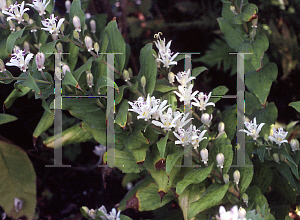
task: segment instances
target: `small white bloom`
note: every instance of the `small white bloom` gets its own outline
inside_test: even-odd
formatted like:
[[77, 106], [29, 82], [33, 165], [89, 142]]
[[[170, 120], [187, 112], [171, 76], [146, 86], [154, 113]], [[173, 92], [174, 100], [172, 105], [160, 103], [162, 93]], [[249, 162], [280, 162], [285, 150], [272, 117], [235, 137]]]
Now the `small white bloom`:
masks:
[[202, 157], [202, 162], [204, 162], [204, 164], [207, 164], [208, 158], [208, 151], [205, 147], [205, 149], [203, 149], [200, 151], [201, 159]]
[[6, 0], [0, 0], [0, 10], [2, 11], [7, 9], [7, 4]]
[[217, 154], [216, 159], [218, 164], [217, 167], [223, 168], [224, 163], [224, 159], [225, 159], [223, 154], [222, 153], [218, 153], [220, 154]]
[[273, 141], [280, 146], [281, 144], [285, 142], [287, 143], [288, 141], [283, 139], [287, 138], [286, 137], [288, 133], [289, 132], [285, 132], [282, 127], [281, 127], [276, 130], [273, 126], [273, 136], [269, 136], [269, 138], [272, 142]]
[[210, 116], [208, 113], [204, 113], [204, 115], [203, 113], [201, 117], [201, 121], [205, 126], [209, 127], [210, 125], [211, 119], [212, 121], [213, 115], [211, 114]]
[[175, 140], [175, 144], [180, 144], [184, 147], [188, 145], [188, 144], [192, 142], [192, 140], [196, 139], [199, 137], [197, 136], [193, 136], [193, 127], [191, 126], [193, 126], [191, 123], [190, 127], [185, 130], [183, 128], [179, 128], [178, 131], [178, 133], [174, 132], [173, 133], [177, 139], [180, 139], [176, 141]]
[[238, 208], [236, 205], [232, 207], [231, 210], [226, 212], [226, 209], [222, 206], [220, 206], [219, 211], [220, 217], [217, 218], [220, 220], [238, 220], [239, 213], [238, 212]]
[[121, 210], [118, 211], [118, 214], [115, 208], [113, 208], [108, 217], [108, 220], [120, 220], [120, 216], [119, 218]]
[[160, 36], [161, 32], [158, 32], [160, 33], [154, 35], [155, 38], [157, 38], [157, 42], [154, 42], [159, 51], [158, 58], [155, 60], [162, 62], [164, 65], [164, 67], [168, 68], [172, 65], [177, 65], [177, 62], [173, 60], [177, 57], [177, 55], [180, 53], [177, 53], [173, 55], [173, 51], [172, 53], [170, 49], [171, 43], [171, 41], [170, 40], [166, 46], [165, 43], [165, 37], [164, 40], [161, 40]]
[[26, 52], [25, 50], [23, 51], [19, 49], [15, 49], [17, 50], [13, 53], [9, 63], [6, 63], [7, 66], [15, 66], [19, 67], [21, 71], [26, 72], [29, 63], [32, 58], [33, 58], [34, 54], [30, 53], [25, 57]]
[[193, 118], [186, 119], [188, 118], [190, 113], [186, 113], [185, 116], [182, 116], [183, 114], [178, 111], [175, 111], [174, 114], [174, 118], [177, 118], [178, 115], [182, 115], [181, 116], [181, 117], [177, 119], [175, 123], [175, 128], [174, 126], [175, 130], [173, 131], [178, 132], [178, 129], [183, 127], [193, 119]]
[[199, 143], [203, 140], [208, 138], [207, 137], [203, 137], [206, 132], [206, 130], [203, 130], [200, 134], [200, 130], [196, 129], [196, 126], [193, 126], [193, 136], [198, 138], [193, 139], [191, 142], [195, 150], [196, 149], [199, 147]]
[[300, 150], [299, 149], [299, 141], [297, 139], [293, 139], [290, 141], [290, 145], [292, 149], [292, 151]]
[[25, 2], [23, 1], [20, 6], [20, 4], [17, 4], [17, 0], [14, 5], [10, 5], [8, 9], [2, 11], [3, 14], [9, 15], [9, 17], [7, 17], [7, 21], [8, 21], [12, 19], [18, 20], [17, 21], [19, 25], [23, 20], [24, 22], [23, 15], [25, 12], [25, 11], [29, 10], [29, 8], [25, 8], [24, 10], [24, 6]]
[[244, 208], [240, 207], [239, 210], [239, 220], [247, 220], [245, 216], [246, 216], [246, 210]]
[[236, 170], [233, 174], [234, 181], [237, 185], [239, 182], [240, 178], [240, 174], [239, 170]]
[[92, 39], [88, 36], [86, 36], [84, 40], [85, 42], [85, 44], [89, 52], [94, 49], [93, 47], [93, 43]]
[[188, 83], [189, 82], [194, 79], [197, 79], [194, 77], [190, 77], [190, 68], [189, 70], [181, 72], [178, 72], [176, 76], [177, 81], [182, 85], [180, 86], [186, 87]]
[[15, 32], [16, 29], [15, 24], [12, 20], [9, 20], [8, 23], [10, 27], [10, 30], [13, 32]]
[[58, 35], [60, 32], [60, 28], [63, 23], [65, 19], [63, 18], [62, 18], [57, 22], [59, 23], [56, 23], [57, 19], [58, 18], [53, 16], [55, 15], [53, 13], [51, 16], [50, 14], [50, 19], [48, 19], [48, 18], [43, 21], [41, 21], [43, 25], [44, 26], [47, 28], [41, 28], [42, 30], [49, 31], [51, 35], [52, 34]]
[[192, 92], [193, 84], [192, 84], [188, 87], [190, 88], [186, 88], [182, 86], [178, 86], [178, 88], [179, 92], [175, 91], [173, 92], [180, 98], [180, 102], [183, 102], [184, 101], [188, 106], [193, 98], [194, 100], [195, 95], [199, 92], [197, 91], [196, 90], [193, 94]]
[[[34, 22], [34, 20], [30, 18], [28, 22], [28, 24], [33, 24]], [[37, 30], [33, 28], [32, 30], [31, 28], [31, 32], [36, 32]]]
[[256, 116], [253, 120], [253, 124], [251, 120], [250, 122], [245, 121], [244, 123], [246, 127], [248, 130], [248, 131], [244, 129], [238, 131], [243, 132], [247, 133], [247, 136], [252, 136], [255, 141], [259, 136], [259, 131], [260, 133], [262, 126], [266, 123], [262, 123], [259, 125], [256, 124]]
[[50, 0], [46, 3], [46, 0], [33, 0], [33, 4], [26, 4], [32, 7], [38, 11], [40, 16], [43, 16], [41, 15], [46, 14], [45, 10], [48, 5], [50, 2]]
[[206, 107], [212, 105], [210, 106], [214, 106], [216, 105], [212, 102], [208, 102], [211, 96], [211, 92], [207, 95], [202, 92], [200, 92], [197, 96], [193, 97], [193, 100], [196, 102], [192, 102], [192, 106], [193, 105], [200, 108], [201, 112], [202, 110], [206, 110]]
[[175, 123], [181, 115], [179, 115], [175, 118], [173, 118], [172, 108], [168, 108], [167, 112], [166, 113], [162, 113], [160, 114], [160, 118], [161, 122], [154, 120], [152, 120], [152, 122], [153, 124], [162, 128], [166, 131], [172, 130], [170, 129], [176, 126], [176, 124]]

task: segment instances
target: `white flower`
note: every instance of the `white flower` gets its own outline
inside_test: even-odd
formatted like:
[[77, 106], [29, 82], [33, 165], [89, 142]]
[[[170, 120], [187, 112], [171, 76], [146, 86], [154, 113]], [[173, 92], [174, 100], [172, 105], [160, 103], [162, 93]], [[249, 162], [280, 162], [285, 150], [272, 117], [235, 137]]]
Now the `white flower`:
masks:
[[53, 13], [51, 16], [50, 14], [50, 19], [48, 19], [48, 18], [43, 21], [41, 21], [42, 23], [46, 28], [41, 28], [42, 30], [49, 31], [51, 35], [52, 34], [58, 35], [60, 32], [60, 28], [63, 23], [65, 19], [63, 18], [62, 18], [57, 22], [59, 23], [56, 23], [57, 19], [58, 18], [53, 16], [55, 15]]
[[247, 133], [247, 136], [252, 136], [255, 141], [259, 136], [259, 131], [260, 133], [262, 126], [266, 123], [262, 123], [258, 126], [256, 123], [256, 116], [253, 120], [253, 124], [252, 121], [248, 122], [245, 121], [244, 123], [246, 127], [248, 130], [248, 131], [244, 129], [238, 131], [243, 132]]
[[184, 72], [178, 72], [176, 76], [177, 81], [182, 85], [180, 86], [186, 87], [188, 82], [189, 82], [194, 79], [197, 79], [194, 77], [190, 77], [190, 70], [190, 69], [186, 71], [188, 72], [182, 71]]
[[193, 98], [194, 100], [195, 95], [199, 92], [197, 91], [196, 90], [193, 94], [192, 92], [193, 84], [192, 84], [188, 87], [190, 88], [186, 88], [182, 86], [178, 86], [178, 88], [179, 92], [175, 91], [173, 92], [180, 98], [180, 102], [184, 102], [183, 101], [188, 105]]
[[176, 141], [175, 140], [175, 144], [180, 144], [184, 147], [188, 145], [188, 144], [192, 142], [192, 140], [196, 139], [199, 137], [197, 136], [193, 136], [193, 130], [192, 126], [194, 125], [190, 125], [190, 127], [185, 130], [183, 128], [179, 128], [178, 131], [179, 131], [178, 133], [174, 132], [173, 132], [177, 139], [180, 139]]
[[185, 116], [182, 117], [183, 114], [178, 111], [175, 111], [173, 115], [175, 119], [176, 118], [177, 118], [178, 115], [182, 116], [178, 118], [175, 122], [175, 128], [174, 126], [175, 130], [173, 131], [178, 132], [178, 129], [183, 127], [193, 119], [194, 118], [191, 118], [187, 119], [190, 113], [186, 113]]
[[2, 10], [2, 13], [10, 16], [8, 18], [7, 16], [7, 21], [14, 19], [18, 21], [18, 25], [19, 24], [23, 21], [24, 21], [23, 16], [24, 12], [30, 9], [26, 8], [24, 10], [24, 6], [25, 2], [23, 1], [20, 6], [20, 4], [17, 4], [17, 0], [14, 5], [10, 5], [8, 9], [6, 10]]
[[146, 121], [150, 119], [152, 114], [157, 111], [158, 106], [159, 105], [157, 105], [152, 108], [151, 105], [150, 97], [149, 93], [145, 102], [143, 97], [139, 97], [138, 100], [133, 103], [129, 101], [128, 102], [132, 107], [132, 109], [127, 110], [129, 111], [133, 111], [139, 114], [137, 117], [137, 119], [143, 119]]
[[204, 164], [207, 164], [208, 158], [208, 150], [205, 148], [201, 150], [200, 153], [202, 160], [203, 163], [204, 161]]
[[285, 132], [282, 127], [281, 127], [276, 130], [273, 126], [273, 136], [269, 136], [269, 138], [272, 142], [273, 141], [279, 145], [279, 148], [281, 144], [285, 142], [287, 143], [288, 141], [283, 139], [287, 138], [286, 137], [288, 133], [289, 132]]
[[193, 139], [191, 142], [194, 148], [195, 149], [199, 147], [199, 143], [203, 140], [208, 138], [207, 137], [203, 137], [206, 132], [206, 130], [203, 130], [200, 134], [200, 130], [196, 129], [196, 126], [193, 126], [193, 136], [195, 136], [198, 138]]
[[31, 59], [33, 58], [34, 54], [30, 53], [25, 57], [26, 52], [24, 49], [24, 51], [17, 49], [16, 49], [15, 53], [13, 53], [9, 63], [6, 63], [7, 66], [15, 66], [19, 67], [21, 71], [26, 72], [26, 70]]
[[157, 34], [153, 36], [157, 38], [157, 42], [154, 42], [159, 51], [158, 58], [155, 60], [162, 62], [164, 65], [164, 67], [168, 68], [172, 65], [177, 65], [177, 62], [175, 61], [173, 61], [177, 56], [180, 53], [177, 53], [173, 55], [173, 51], [172, 53], [170, 49], [171, 43], [171, 41], [170, 40], [166, 46], [165, 43], [165, 37], [164, 40], [161, 40], [160, 36], [161, 32], [160, 32]]
[[153, 120], [152, 122], [153, 124], [162, 128], [166, 131], [172, 130], [171, 129], [171, 128], [176, 126], [175, 121], [176, 123], [177, 119], [182, 115], [179, 115], [175, 118], [173, 118], [172, 113], [172, 108], [168, 108], [168, 109], [166, 113], [162, 113], [160, 114], [160, 118], [161, 122]]
[[192, 102], [192, 106], [193, 105], [200, 108], [201, 112], [202, 110], [206, 110], [206, 107], [211, 105], [214, 106], [216, 105], [212, 102], [208, 102], [211, 96], [211, 91], [208, 95], [208, 96], [202, 92], [200, 92], [197, 96], [193, 97], [193, 100], [197, 102]]
[[224, 163], [224, 159], [225, 159], [223, 154], [222, 153], [218, 153], [220, 154], [217, 154], [216, 159], [218, 164], [217, 167], [223, 168]]
[[238, 208], [237, 206], [233, 206], [230, 211], [226, 211], [225, 207], [221, 206], [220, 205], [219, 212], [220, 216], [216, 218], [218, 218], [220, 220], [238, 220], [239, 217]]
[[46, 3], [46, 0], [33, 0], [33, 4], [26, 4], [32, 7], [38, 11], [40, 16], [43, 16], [41, 15], [46, 14], [45, 10], [48, 5], [50, 2], [50, 0]]
[[100, 144], [99, 146], [95, 146], [95, 149], [93, 151], [95, 154], [101, 157], [103, 156], [104, 152], [106, 152], [106, 146]]
[[120, 216], [119, 218], [121, 210], [117, 211], [119, 212], [117, 213], [115, 208], [114, 207], [108, 216], [107, 215], [108, 220], [120, 220]]
[[6, 0], [0, 0], [0, 10], [3, 11], [1, 10], [6, 10], [7, 9], [7, 5]]
[[152, 116], [155, 120], [159, 120], [159, 118], [161, 114], [169, 105], [165, 105], [167, 104], [167, 100], [164, 100], [161, 104], [159, 99], [155, 99], [155, 97], [151, 97], [151, 107], [158, 106], [157, 110], [152, 114]]

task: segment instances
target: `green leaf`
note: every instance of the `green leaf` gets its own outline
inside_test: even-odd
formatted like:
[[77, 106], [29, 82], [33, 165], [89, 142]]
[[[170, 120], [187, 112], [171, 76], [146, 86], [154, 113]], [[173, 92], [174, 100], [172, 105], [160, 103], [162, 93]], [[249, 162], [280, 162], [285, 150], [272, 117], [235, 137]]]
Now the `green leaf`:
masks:
[[29, 74], [28, 75], [25, 81], [21, 83], [22, 85], [27, 87], [35, 91], [38, 95], [42, 95], [42, 94], [33, 77]]
[[37, 126], [34, 131], [33, 136], [34, 138], [38, 138], [38, 136], [39, 136], [53, 125], [54, 119], [54, 114], [49, 112], [45, 110], [43, 115], [40, 120]]
[[[36, 100], [38, 98], [44, 97], [42, 98], [44, 99], [48, 98], [51, 94], [54, 94], [54, 82], [51, 75], [47, 72], [44, 72], [44, 75], [48, 82], [52, 83], [50, 84], [48, 84], [40, 82], [36, 82], [36, 84], [40, 90], [41, 92], [41, 94], [39, 94], [35, 93]], [[32, 77], [37, 80], [45, 81], [45, 80], [39, 71], [35, 70], [33, 70], [33, 74]]]
[[227, 190], [229, 186], [229, 183], [225, 184], [226, 185], [221, 185], [217, 183], [214, 183], [210, 185], [205, 192], [202, 198], [192, 203], [191, 203], [188, 214], [188, 219], [190, 219], [197, 215], [199, 213], [207, 209], [217, 205], [222, 199], [224, 197]]
[[131, 151], [135, 159], [137, 164], [140, 165], [142, 165], [144, 163], [146, 156], [146, 152], [148, 148], [148, 145], [144, 146], [140, 147], [142, 148], [136, 149]]
[[169, 92], [165, 94], [162, 96], [162, 100], [166, 100], [168, 101], [167, 103], [171, 105], [172, 110], [173, 110], [174, 112], [177, 107], [177, 99], [175, 93], [172, 91], [173, 92]]
[[221, 97], [211, 98], [210, 98], [209, 102], [211, 102], [215, 103], [219, 101], [222, 97], [224, 95], [228, 92], [229, 89], [225, 86], [219, 86], [215, 88], [212, 91], [212, 96], [219, 96]]
[[7, 40], [6, 38], [4, 39], [0, 42], [0, 59], [4, 60], [9, 57], [8, 53], [6, 49], [6, 44]]
[[141, 148], [144, 144], [145, 145], [149, 144], [149, 141], [144, 137], [143, 133], [139, 130], [135, 130], [126, 138], [125, 142], [125, 145], [126, 149], [134, 150], [137, 149]]
[[55, 136], [48, 137], [43, 143], [48, 147], [52, 148], [56, 147], [54, 141], [56, 139], [61, 135], [62, 139], [62, 146], [66, 146], [72, 144], [85, 142], [93, 138], [92, 137], [91, 133], [87, 132], [80, 127], [80, 124], [82, 123], [78, 123], [67, 129], [62, 132], [62, 134]]
[[281, 162], [280, 164], [276, 164], [276, 166], [279, 171], [286, 179], [288, 181], [287, 184], [289, 184], [295, 189], [299, 192], [299, 190], [294, 178], [291, 171], [289, 167], [285, 162]]
[[177, 89], [177, 87], [168, 86], [160, 84], [157, 84], [156, 82], [155, 89], [153, 90], [158, 91], [162, 93], [164, 93], [172, 91], [176, 91]]
[[18, 118], [12, 115], [6, 114], [0, 114], [0, 125], [7, 123], [12, 122], [18, 119]]
[[169, 174], [170, 174], [171, 171], [175, 165], [175, 164], [179, 159], [181, 157], [184, 155], [184, 151], [182, 150], [180, 151], [178, 151], [172, 154], [170, 154], [167, 156], [166, 163], [166, 173]]
[[124, 99], [123, 99], [121, 103], [118, 108], [119, 108], [118, 112], [115, 119], [115, 123], [119, 124], [123, 129], [126, 125], [127, 119], [127, 115], [129, 107], [128, 100]]
[[14, 47], [15, 41], [22, 36], [24, 31], [26, 27], [24, 27], [24, 28], [18, 31], [11, 33], [8, 37], [6, 43], [6, 49], [8, 54], [11, 54]]
[[109, 41], [108, 50], [108, 51], [114, 53], [123, 53], [121, 54], [115, 55], [116, 69], [120, 72], [122, 72], [124, 67], [126, 55], [126, 45], [122, 36], [117, 26], [117, 25], [116, 21], [113, 21], [109, 22], [105, 29], [106, 34], [107, 33]]
[[140, 66], [141, 66], [139, 74], [137, 79], [139, 83], [139, 91], [143, 91], [140, 80], [144, 75], [146, 79], [146, 84], [145, 88], [146, 94], [150, 94], [150, 96], [151, 96], [154, 90], [156, 82], [157, 68], [155, 58], [153, 55], [152, 43], [149, 43], [142, 48], [140, 54]]
[[257, 153], [261, 162], [264, 162], [264, 158], [266, 150], [266, 146], [264, 145], [262, 145], [257, 148]]
[[[32, 164], [26, 153], [20, 148], [18, 146], [6, 143], [7, 142], [0, 141], [0, 167], [1, 173], [0, 186], [1, 184], [0, 191], [1, 196], [0, 199], [0, 204], [6, 214], [14, 219], [18, 219], [22, 216], [26, 216], [28, 220], [29, 219], [33, 219], [37, 202], [36, 199], [36, 177], [34, 169]], [[18, 212], [16, 212], [14, 204], [15, 197], [23, 202], [22, 209]]]
[[73, 72], [73, 75], [76, 80], [79, 81], [80, 78], [82, 73], [85, 71], [90, 70], [92, 65], [92, 61], [96, 58], [92, 57], [90, 57], [87, 62], [86, 62], [80, 67]]
[[85, 20], [86, 18], [84, 13], [82, 9], [81, 8], [81, 1], [79, 0], [74, 0], [72, 3], [70, 10], [70, 19], [69, 21], [72, 28], [73, 29], [75, 30], [73, 23], [73, 18], [75, 15], [79, 17], [81, 26], [81, 30], [80, 35], [81, 33], [81, 39], [84, 39], [84, 30]]
[[54, 0], [50, 0], [50, 3], [47, 5], [46, 10], [48, 12], [50, 13], [48, 14], [52, 14], [54, 10]]
[[193, 77], [197, 77], [199, 75], [203, 72], [209, 69], [205, 68], [207, 67], [202, 66], [200, 67], [194, 68], [192, 71], [192, 75]]
[[121, 214], [120, 214], [119, 218], [120, 216], [120, 220], [131, 220], [133, 219], [125, 215]]
[[237, 131], [236, 130], [236, 122], [237, 116], [236, 109], [236, 105], [234, 105], [222, 112], [222, 118], [225, 125], [225, 131], [229, 139], [232, 140], [234, 137]]
[[243, 36], [237, 31], [223, 18], [219, 18], [217, 19], [221, 30], [224, 33], [225, 37], [226, 40], [230, 47], [236, 51], [238, 51], [241, 44], [244, 40]]
[[251, 17], [252, 19], [252, 14], [257, 14], [258, 10], [258, 8], [255, 4], [249, 3], [251, 4], [246, 4], [243, 8], [242, 16], [242, 20], [246, 22], [250, 21]]
[[213, 167], [213, 162], [209, 167], [205, 168], [197, 168], [188, 173], [182, 180], [177, 183], [176, 191], [179, 195], [191, 184], [198, 184], [205, 180], [209, 174], [210, 174]]
[[123, 85], [119, 87], [119, 89], [118, 93], [115, 93], [115, 105], [118, 105], [122, 99], [123, 97], [124, 90], [130, 86], [124, 85]]
[[67, 70], [64, 76], [62, 81], [62, 85], [71, 85], [75, 87], [76, 88], [81, 89], [78, 83], [73, 75], [68, 71]]
[[231, 144], [225, 133], [222, 134], [222, 135], [215, 139], [213, 139], [212, 146], [213, 146], [209, 153], [209, 158], [208, 163], [209, 165], [214, 164], [214, 170], [219, 170], [221, 169], [217, 167], [216, 158], [217, 154], [219, 153], [223, 153], [225, 160], [224, 158], [224, 163], [222, 171], [223, 175], [224, 174], [228, 172], [232, 163], [233, 157], [232, 145]]
[[[262, 193], [264, 194], [270, 186], [273, 179], [273, 172], [271, 168], [257, 161], [255, 162], [254, 163], [254, 168], [255, 170], [252, 182], [253, 185], [257, 185], [261, 190]], [[277, 181], [275, 180], [274, 180], [275, 182]]]
[[262, 109], [263, 107], [260, 102], [258, 98], [252, 93], [250, 93], [246, 91], [245, 92], [245, 111], [246, 115], [251, 115], [254, 110], [257, 109]]
[[4, 105], [6, 109], [10, 108], [13, 103], [16, 99], [25, 95], [30, 91], [31, 91], [31, 89], [27, 87], [23, 86], [19, 84], [18, 83], [17, 88], [20, 90], [15, 89], [11, 92], [9, 96], [5, 99], [4, 104]]
[[296, 101], [298, 102], [293, 102], [289, 103], [289, 106], [293, 107], [294, 109], [300, 113], [300, 101]]
[[41, 52], [45, 54], [45, 58], [47, 58], [51, 56], [55, 49], [55, 48], [57, 41], [58, 40], [54, 41], [53, 41], [49, 43], [42, 44], [42, 45], [39, 50], [39, 52]]
[[169, 134], [168, 136], [169, 133], [168, 132], [166, 136], [161, 138], [157, 143], [157, 147], [159, 151], [160, 155], [160, 157], [164, 158], [165, 152], [166, 147], [168, 138]]
[[247, 189], [246, 192], [249, 198], [249, 205], [251, 208], [251, 205], [255, 204], [254, 207], [259, 206], [257, 207], [262, 208], [266, 203], [267, 205], [267, 200], [266, 198], [261, 192], [260, 188], [256, 186], [252, 186]]
[[115, 160], [115, 162], [112, 167], [116, 167], [125, 173], [138, 173], [143, 170], [144, 170], [144, 167], [138, 165], [132, 153], [128, 151], [121, 151], [111, 148], [111, 150], [114, 150]]
[[68, 52], [69, 50], [68, 59], [68, 64], [70, 68], [71, 72], [73, 72], [78, 60], [79, 48], [79, 47], [72, 43], [69, 43], [68, 45], [69, 47]]

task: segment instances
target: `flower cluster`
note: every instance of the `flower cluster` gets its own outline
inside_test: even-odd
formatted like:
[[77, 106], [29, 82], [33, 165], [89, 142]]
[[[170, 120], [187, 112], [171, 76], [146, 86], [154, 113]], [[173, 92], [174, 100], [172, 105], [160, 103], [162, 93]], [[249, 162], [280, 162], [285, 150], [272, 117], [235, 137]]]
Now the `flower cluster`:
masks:
[[24, 10], [24, 6], [25, 2], [24, 1], [20, 4], [16, 4], [18, 3], [16, 1], [14, 5], [10, 5], [8, 9], [4, 10], [2, 10], [2, 13], [8, 15], [7, 20], [8, 21], [12, 19], [17, 20], [18, 24], [19, 24], [24, 21], [23, 16], [26, 10], [27, 11], [30, 9], [26, 8]]
[[186, 130], [181, 127], [179, 128], [177, 133], [173, 131], [174, 135], [180, 140], [175, 141], [175, 144], [180, 144], [184, 146], [188, 146], [191, 143], [193, 146], [196, 150], [202, 140], [207, 139], [207, 137], [204, 137], [206, 130], [201, 131], [197, 129], [196, 130], [196, 126], [191, 124]]
[[255, 141], [259, 136], [259, 131], [260, 133], [262, 126], [266, 123], [262, 123], [259, 125], [256, 124], [256, 116], [253, 120], [253, 122], [251, 121], [249, 122], [245, 121], [244, 123], [246, 127], [248, 130], [248, 131], [244, 129], [242, 130], [240, 130], [240, 132], [244, 132], [247, 133], [248, 136], [252, 136]]
[[117, 212], [115, 208], [112, 209], [110, 213], [107, 213], [106, 207], [102, 205], [99, 209], [95, 210], [93, 209], [87, 209], [89, 208], [85, 206], [81, 208], [85, 211], [84, 212], [89, 216], [87, 217], [94, 219], [98, 216], [103, 220], [120, 220], [120, 214], [121, 210], [120, 210]]
[[287, 143], [288, 141], [283, 139], [287, 138], [286, 137], [288, 133], [289, 132], [285, 132], [282, 127], [281, 127], [276, 130], [273, 126], [273, 135], [268, 137], [269, 139], [270, 140], [274, 142], [279, 145], [279, 148], [281, 144], [285, 142]]
[[[14, 66], [19, 67], [21, 71], [26, 72], [29, 63], [32, 58], [33, 58], [34, 54], [31, 53], [27, 54], [27, 56], [26, 54], [26, 50], [22, 50], [18, 48], [15, 48], [15, 50], [11, 57], [10, 62], [6, 63], [7, 66]], [[26, 56], [27, 57], [25, 59], [25, 54]]]
[[[216, 216], [217, 219], [220, 220], [247, 220], [246, 216], [246, 210], [243, 208], [241, 206], [239, 210], [237, 206], [233, 206], [230, 211], [226, 211], [225, 207], [221, 206], [220, 205], [219, 212], [220, 216]], [[249, 219], [248, 220], [252, 220], [250, 219]]]
[[157, 42], [155, 42], [155, 44], [158, 49], [159, 50], [157, 59], [155, 60], [158, 62], [162, 62], [166, 68], [170, 68], [171, 65], [177, 65], [177, 62], [173, 60], [177, 57], [177, 55], [180, 53], [177, 53], [173, 55], [173, 51], [172, 53], [170, 49], [171, 43], [171, 41], [170, 40], [166, 46], [165, 41], [165, 37], [164, 40], [161, 40], [160, 35], [163, 33], [159, 32], [159, 33], [154, 35], [155, 38], [157, 38]]
[[57, 24], [57, 18], [56, 16], [55, 18], [53, 13], [51, 16], [50, 14], [50, 18], [48, 18], [43, 21], [41, 21], [44, 27], [45, 25], [45, 28], [40, 28], [43, 30], [48, 31], [52, 34], [58, 35], [60, 32], [60, 28], [63, 23], [65, 19], [63, 18], [61, 18], [58, 22]]

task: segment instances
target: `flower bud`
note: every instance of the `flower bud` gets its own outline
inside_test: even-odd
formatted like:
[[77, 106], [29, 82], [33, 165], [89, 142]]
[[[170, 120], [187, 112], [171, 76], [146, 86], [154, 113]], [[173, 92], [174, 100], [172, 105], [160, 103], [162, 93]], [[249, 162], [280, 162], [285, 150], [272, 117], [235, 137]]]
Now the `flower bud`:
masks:
[[91, 74], [90, 72], [86, 74], [86, 78], [87, 82], [89, 88], [92, 88], [93, 84], [94, 86], [93, 81], [93, 77], [92, 72]]
[[87, 214], [89, 211], [88, 207], [84, 206], [80, 208], [82, 208]]
[[55, 75], [58, 80], [62, 80], [61, 72], [61, 68], [59, 67], [55, 67]]
[[26, 41], [24, 41], [23, 46], [23, 47], [27, 54], [28, 53], [30, 52], [30, 46], [28, 42]]
[[223, 181], [224, 179], [225, 184], [229, 182], [229, 178], [230, 178], [228, 174], [224, 174], [223, 177]]
[[24, 19], [27, 23], [29, 20], [29, 15], [26, 13], [24, 13], [23, 16]]
[[223, 168], [224, 163], [224, 159], [225, 159], [223, 154], [221, 153], [219, 153], [216, 157], [217, 163], [218, 163], [217, 167]]
[[70, 13], [71, 3], [69, 0], [66, 0], [65, 3], [66, 13]]
[[132, 182], [128, 182], [126, 186], [127, 190], [130, 190], [133, 186]]
[[44, 69], [45, 69], [44, 64], [45, 60], [45, 56], [44, 53], [40, 52], [38, 53], [37, 54], [35, 59], [38, 70], [41, 71]]
[[230, 10], [233, 11], [235, 10], [235, 6], [234, 5], [230, 5]]
[[98, 53], [100, 49], [99, 44], [96, 42], [94, 45], [94, 49], [97, 54], [98, 54]]
[[127, 114], [127, 124], [132, 124], [133, 123], [132, 120], [132, 115], [129, 111]]
[[245, 192], [242, 197], [243, 202], [246, 203], [247, 207], [248, 205], [248, 201], [249, 199], [247, 194]]
[[96, 211], [94, 209], [90, 209], [88, 213], [89, 217], [92, 217], [90, 218], [95, 219], [96, 215]]
[[239, 182], [240, 178], [240, 174], [239, 170], [236, 170], [233, 174], [234, 181], [237, 185]]
[[299, 141], [297, 139], [293, 139], [290, 141], [290, 145], [292, 149], [292, 151], [300, 150], [299, 149]]
[[91, 38], [88, 36], [86, 36], [84, 40], [85, 42], [86, 48], [87, 48], [89, 52], [94, 49], [93, 47], [93, 43]]
[[168, 77], [169, 83], [173, 83], [174, 82], [175, 76], [173, 72], [169, 72], [168, 75]]
[[142, 76], [141, 79], [141, 84], [143, 88], [144, 88], [146, 84], [146, 80], [145, 76]]
[[14, 32], [15, 30], [15, 25], [13, 21], [11, 20], [9, 20], [8, 23], [10, 27], [10, 30]]
[[73, 18], [73, 24], [76, 31], [81, 32], [81, 25], [79, 17], [75, 15]]
[[131, 79], [133, 76], [133, 72], [131, 68], [128, 68], [129, 76]]
[[124, 80], [126, 81], [130, 80], [129, 72], [126, 70], [124, 70], [123, 73]]
[[73, 37], [78, 40], [79, 38], [79, 33], [78, 32], [74, 30], [73, 33]]
[[16, 32], [21, 30], [20, 26], [17, 26], [16, 28]]
[[202, 113], [201, 120], [201, 121], [205, 126], [209, 127], [209, 125], [213, 117], [212, 114], [210, 116], [208, 113], [204, 113], [203, 115]]
[[2, 59], [0, 59], [0, 72], [2, 72], [6, 70], [4, 63]]
[[240, 207], [239, 210], [239, 219], [244, 219], [246, 215], [246, 210], [244, 208]]
[[86, 19], [90, 19], [91, 18], [91, 14], [89, 13], [85, 13], [85, 15]]
[[69, 66], [65, 64], [62, 66], [62, 71], [64, 76], [68, 70], [69, 73], [70, 71], [71, 73]]
[[15, 211], [18, 212], [22, 209], [23, 201], [17, 198], [14, 198], [14, 201]]
[[62, 53], [63, 51], [63, 47], [61, 43], [57, 43], [56, 46], [56, 48], [58, 53]]
[[225, 124], [222, 122], [220, 122], [218, 126], [218, 130], [220, 134], [221, 133], [225, 132]]
[[93, 19], [89, 21], [91, 22], [90, 23], [91, 33], [96, 33], [96, 23], [94, 19]]
[[276, 153], [274, 153], [273, 156], [274, 159], [278, 164], [280, 160], [279, 158], [279, 155]]
[[204, 163], [205, 164], [207, 164], [208, 158], [208, 150], [205, 148], [201, 150], [200, 153], [202, 160]]

